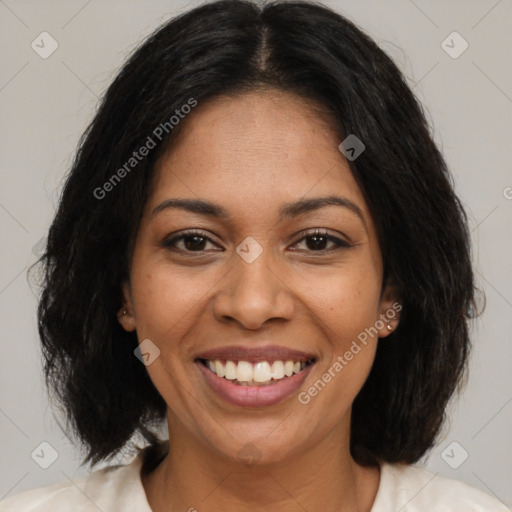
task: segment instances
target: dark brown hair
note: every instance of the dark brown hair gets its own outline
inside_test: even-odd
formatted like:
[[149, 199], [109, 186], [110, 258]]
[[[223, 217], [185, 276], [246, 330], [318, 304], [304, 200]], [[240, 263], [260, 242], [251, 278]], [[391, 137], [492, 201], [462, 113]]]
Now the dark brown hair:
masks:
[[[371, 465], [380, 461], [414, 463], [432, 447], [444, 421], [446, 404], [463, 379], [469, 350], [468, 323], [474, 312], [474, 286], [467, 221], [441, 153], [435, 145], [421, 107], [396, 65], [368, 36], [341, 15], [319, 4], [297, 1], [272, 2], [264, 6], [248, 1], [228, 0], [208, 3], [170, 20], [147, 39], [128, 60], [106, 92], [97, 113], [81, 141], [49, 232], [46, 250], [40, 261], [44, 277], [38, 315], [47, 384], [64, 410], [73, 432], [84, 447], [90, 464], [113, 457], [138, 432], [151, 443], [158, 441], [153, 429], [165, 418], [166, 404], [133, 352], [137, 345], [136, 333], [126, 333], [115, 318], [121, 305], [120, 284], [128, 275], [131, 252], [157, 159], [172, 142], [188, 119], [171, 128], [169, 119], [192, 98], [200, 104], [218, 96], [271, 87], [298, 95], [328, 110], [341, 140], [353, 133], [365, 144], [365, 150], [350, 166], [366, 198], [378, 230], [386, 280], [391, 278], [400, 291], [402, 306], [400, 326], [378, 348], [372, 371], [353, 404], [351, 454], [360, 464]], [[158, 145], [103, 197], [97, 193], [152, 135]], [[153, 132], [160, 125], [168, 126], [159, 140]]]

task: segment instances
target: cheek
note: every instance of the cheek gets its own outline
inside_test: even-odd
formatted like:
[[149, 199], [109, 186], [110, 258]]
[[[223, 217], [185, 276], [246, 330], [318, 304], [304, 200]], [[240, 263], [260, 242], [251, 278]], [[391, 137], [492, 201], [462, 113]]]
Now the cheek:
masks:
[[169, 266], [164, 264], [155, 264], [151, 268], [136, 272], [132, 276], [132, 283], [138, 336], [153, 337], [167, 343], [173, 339], [179, 339], [181, 335], [189, 329], [199, 309], [204, 307], [204, 299], [208, 289], [208, 279], [204, 279], [199, 276], [191, 277], [191, 272], [170, 270]]
[[186, 340], [187, 333], [192, 332], [197, 321], [198, 309], [204, 307], [207, 280], [199, 278], [191, 278], [190, 274], [171, 271], [168, 265], [158, 262], [151, 265], [146, 264], [145, 268], [134, 266], [131, 278], [137, 334], [139, 343], [148, 338], [161, 350], [159, 356], [146, 369], [151, 379], [168, 404], [180, 404], [186, 402], [186, 392], [181, 389], [182, 385], [188, 378], [187, 371], [182, 362], [189, 359], [190, 344]]
[[334, 350], [345, 352], [345, 347], [363, 331], [377, 320], [376, 312], [378, 311], [380, 295], [380, 282], [379, 277], [372, 267], [354, 266], [352, 268], [336, 269], [319, 279], [319, 274], [314, 275], [303, 274], [300, 279], [301, 294], [308, 309], [315, 317]]
[[[377, 345], [377, 337], [372, 338], [373, 332], [368, 329], [376, 323], [380, 294], [380, 282], [378, 273], [371, 267], [354, 267], [349, 270], [345, 269], [332, 273], [329, 279], [319, 280], [302, 279], [303, 293], [308, 295], [307, 307], [314, 314], [315, 320], [325, 339], [324, 350], [324, 359], [321, 363], [317, 377], [316, 384], [306, 392], [312, 397], [319, 396], [318, 405], [330, 410], [335, 418], [349, 407], [364, 383], [371, 369]], [[327, 391], [323, 392], [324, 384]]]

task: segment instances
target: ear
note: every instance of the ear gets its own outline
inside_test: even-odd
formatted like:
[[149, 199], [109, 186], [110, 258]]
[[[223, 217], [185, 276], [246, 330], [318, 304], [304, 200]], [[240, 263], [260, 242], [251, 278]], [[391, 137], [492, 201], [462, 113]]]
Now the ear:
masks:
[[117, 315], [118, 320], [121, 325], [126, 331], [130, 332], [134, 331], [136, 326], [134, 313], [133, 310], [133, 302], [131, 294], [131, 287], [129, 281], [125, 280], [121, 285], [121, 289], [123, 300], [123, 305], [118, 312]]
[[379, 333], [379, 338], [385, 338], [396, 330], [400, 320], [400, 312], [402, 309], [401, 298], [396, 285], [391, 281], [386, 284], [382, 293], [379, 309], [379, 319], [376, 323]]

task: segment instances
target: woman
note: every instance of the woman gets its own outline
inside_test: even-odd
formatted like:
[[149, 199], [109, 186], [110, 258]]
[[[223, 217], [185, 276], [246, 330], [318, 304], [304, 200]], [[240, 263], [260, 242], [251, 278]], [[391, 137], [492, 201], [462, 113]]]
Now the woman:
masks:
[[[38, 313], [47, 382], [67, 412], [71, 428], [88, 453], [84, 462], [108, 460], [128, 445], [134, 434], [142, 434], [149, 443], [130, 464], [98, 470], [74, 484], [65, 482], [19, 494], [0, 503], [2, 512], [85, 510], [155, 512], [178, 511], [360, 511], [506, 511], [504, 504], [479, 490], [412, 466], [433, 446], [444, 420], [445, 405], [464, 379], [469, 350], [468, 323], [475, 312], [475, 293], [466, 220], [444, 161], [432, 139], [420, 106], [396, 66], [369, 38], [343, 17], [319, 5], [303, 2], [279, 2], [262, 7], [239, 0], [208, 3], [166, 23], [136, 51], [113, 82], [84, 137], [63, 192], [44, 257], [45, 280]], [[153, 430], [167, 419], [169, 441], [161, 441]]]

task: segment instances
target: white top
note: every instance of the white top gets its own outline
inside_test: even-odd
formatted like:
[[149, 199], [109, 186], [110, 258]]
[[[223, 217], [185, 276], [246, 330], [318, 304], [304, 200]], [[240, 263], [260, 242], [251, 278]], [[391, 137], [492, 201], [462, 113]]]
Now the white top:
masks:
[[[113, 466], [97, 470], [73, 482], [69, 481], [25, 491], [10, 497], [0, 502], [0, 512], [71, 512], [130, 512], [152, 512], [147, 500], [140, 476], [144, 453], [140, 452], [130, 464]], [[381, 469], [381, 479], [372, 512], [510, 512], [508, 508], [499, 500], [467, 484], [451, 479], [439, 476], [418, 467], [402, 464], [382, 464]]]

